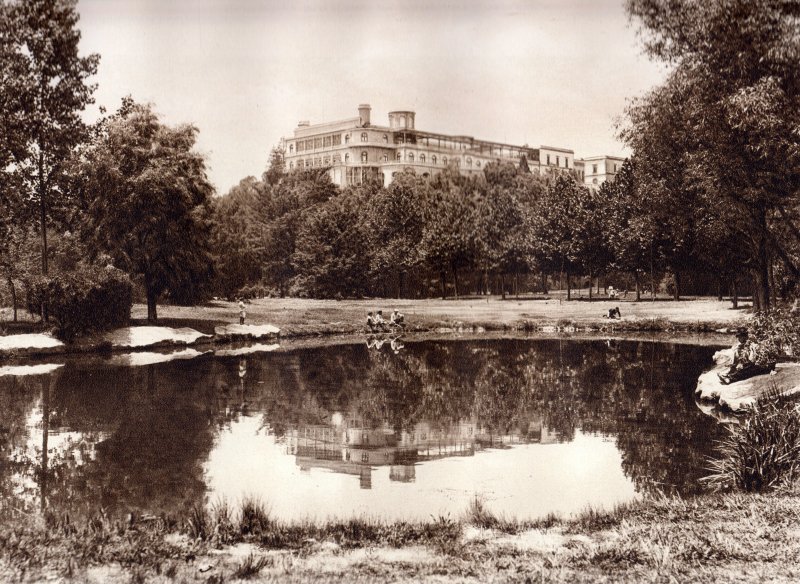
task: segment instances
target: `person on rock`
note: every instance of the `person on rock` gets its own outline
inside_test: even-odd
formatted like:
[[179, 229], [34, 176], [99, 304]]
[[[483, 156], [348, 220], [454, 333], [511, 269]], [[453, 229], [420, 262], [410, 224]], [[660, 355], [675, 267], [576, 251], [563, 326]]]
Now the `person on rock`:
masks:
[[740, 328], [737, 332], [737, 343], [734, 347], [734, 355], [732, 364], [727, 372], [718, 374], [719, 379], [722, 384], [726, 385], [740, 381], [759, 375], [769, 373], [775, 368], [776, 364], [775, 360], [769, 360], [765, 363], [760, 363], [760, 345], [754, 340], [750, 339], [746, 328]]

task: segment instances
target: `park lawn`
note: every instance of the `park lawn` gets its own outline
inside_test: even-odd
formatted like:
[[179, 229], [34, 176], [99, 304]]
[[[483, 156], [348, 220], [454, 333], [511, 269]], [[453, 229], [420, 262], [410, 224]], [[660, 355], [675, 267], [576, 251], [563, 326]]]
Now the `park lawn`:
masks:
[[[534, 330], [542, 326], [570, 325], [581, 328], [608, 328], [612, 326], [619, 330], [642, 330], [673, 329], [699, 332], [732, 327], [746, 319], [749, 314], [747, 309], [732, 309], [730, 302], [704, 298], [675, 301], [664, 299], [636, 302], [630, 299], [596, 300], [579, 299], [567, 301], [557, 292], [548, 299], [532, 299], [508, 297], [504, 300], [497, 296], [469, 297], [458, 299], [428, 299], [420, 300], [398, 299], [324, 300], [289, 298], [275, 298], [252, 300], [247, 307], [247, 324], [271, 324], [280, 328], [283, 336], [318, 334], [345, 334], [363, 331], [367, 311], [383, 310], [385, 318], [395, 308], [405, 313], [409, 331], [431, 331], [444, 328], [482, 327], [488, 330]], [[161, 305], [158, 310], [160, 324], [167, 326], [188, 326], [210, 334], [217, 325], [238, 322], [238, 309], [235, 302], [212, 301], [200, 306], [192, 307]], [[136, 304], [131, 315], [136, 324], [145, 324], [147, 306]], [[610, 321], [602, 317], [609, 309], [617, 306], [621, 309], [622, 320]]]

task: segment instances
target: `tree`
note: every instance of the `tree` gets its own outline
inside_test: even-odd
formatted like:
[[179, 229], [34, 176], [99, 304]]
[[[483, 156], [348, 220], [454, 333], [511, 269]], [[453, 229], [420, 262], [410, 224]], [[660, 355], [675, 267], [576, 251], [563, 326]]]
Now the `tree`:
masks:
[[399, 172], [388, 189], [380, 189], [369, 197], [367, 214], [372, 241], [371, 265], [373, 277], [379, 281], [384, 281], [388, 278], [397, 276], [397, 296], [402, 297], [404, 293], [406, 275], [420, 265], [422, 259], [419, 244], [422, 236], [423, 224], [423, 201], [427, 188], [426, 180], [417, 177], [413, 172]]
[[317, 297], [351, 296], [365, 294], [368, 282], [365, 276], [369, 270], [369, 237], [366, 223], [361, 220], [361, 210], [365, 202], [353, 193], [346, 193], [332, 199], [325, 204], [310, 208], [304, 215], [298, 232], [296, 247], [292, 260], [300, 275], [306, 281], [304, 287]]
[[[78, 49], [80, 34], [76, 27], [79, 18], [75, 0], [29, 0], [9, 3], [4, 0], [0, 4], [0, 132], [5, 138], [3, 148], [7, 148], [11, 161], [10, 172], [15, 175], [23, 194], [28, 218], [37, 217], [42, 242], [41, 261], [43, 275], [48, 273], [48, 253], [47, 230], [49, 222], [60, 219], [64, 208], [69, 205], [68, 194], [61, 185], [65, 163], [76, 146], [87, 138], [87, 129], [80, 115], [87, 105], [93, 103], [92, 94], [97, 86], [86, 82], [96, 72], [99, 59], [97, 54], [79, 58]], [[18, 208], [15, 214], [18, 220], [23, 218], [22, 210]], [[7, 161], [1, 160], [5, 172]]]
[[549, 185], [535, 209], [528, 216], [530, 222], [528, 226], [528, 246], [534, 262], [544, 271], [552, 271], [567, 272], [567, 299], [571, 299], [571, 277], [581, 265], [581, 248], [580, 231], [586, 219], [584, 211], [584, 203], [587, 190], [571, 176], [560, 174]]
[[678, 131], [662, 134], [662, 140], [672, 142], [684, 167], [684, 186], [692, 199], [729, 228], [749, 256], [748, 267], [755, 283], [755, 304], [765, 311], [770, 307], [770, 272], [776, 255], [793, 274], [800, 274], [795, 258], [800, 239], [794, 215], [800, 201], [800, 136], [796, 130], [800, 122], [800, 38], [797, 33], [800, 4], [781, 0], [750, 2], [743, 0], [627, 0], [627, 9], [642, 25], [648, 54], [673, 66], [668, 82], [631, 109], [633, 122], [627, 136], [635, 151], [643, 143], [635, 143], [642, 130], [660, 125], [666, 120]]
[[476, 254], [475, 227], [476, 214], [474, 202], [461, 188], [443, 182], [440, 190], [434, 192], [425, 205], [425, 225], [422, 233], [421, 248], [426, 263], [440, 278], [442, 298], [446, 297], [445, 281], [447, 272], [452, 272], [455, 297], [459, 295], [458, 270], [472, 265]]
[[192, 295], [209, 277], [211, 262], [209, 243], [210, 198], [214, 190], [207, 179], [203, 157], [194, 151], [197, 129], [189, 124], [172, 128], [162, 124], [150, 106], [137, 104], [128, 98], [119, 113], [108, 120], [99, 138], [85, 153], [82, 166], [86, 185], [87, 219], [86, 234], [95, 252], [108, 252], [117, 266], [131, 274], [142, 276], [148, 304], [148, 320], [155, 321], [157, 317], [156, 306], [159, 297], [166, 291], [180, 298]]

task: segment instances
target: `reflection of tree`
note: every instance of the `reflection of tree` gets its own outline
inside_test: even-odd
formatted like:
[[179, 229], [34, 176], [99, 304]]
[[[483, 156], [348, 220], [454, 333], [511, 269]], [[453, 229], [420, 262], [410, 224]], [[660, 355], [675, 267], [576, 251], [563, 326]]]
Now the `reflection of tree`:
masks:
[[[291, 420], [295, 423], [327, 423], [333, 411], [349, 411], [374, 429], [385, 423], [397, 432], [423, 422], [444, 430], [465, 419], [473, 419], [484, 432], [496, 434], [525, 432], [530, 422], [537, 419], [562, 440], [572, 440], [576, 430], [615, 436], [623, 458], [623, 469], [642, 488], [668, 488], [677, 482], [684, 492], [696, 490], [712, 440], [719, 433], [716, 425], [697, 411], [691, 397], [696, 378], [709, 359], [711, 350], [690, 346], [632, 342], [502, 340], [441, 343], [408, 343], [402, 355], [370, 352], [358, 346], [338, 347], [292, 354], [295, 381], [291, 390], [272, 388], [291, 398], [292, 404], [282, 403], [282, 415], [265, 414], [267, 420]], [[264, 385], [262, 397], [270, 401], [267, 411], [281, 401]], [[332, 372], [322, 380], [319, 371]], [[304, 398], [291, 394], [299, 390]]]
[[[577, 430], [614, 437], [622, 456], [623, 471], [642, 489], [679, 487], [685, 493], [696, 489], [711, 443], [720, 431], [712, 419], [701, 414], [694, 405], [692, 392], [697, 376], [709, 360], [711, 349], [659, 343], [539, 340], [520, 340], [408, 343], [401, 354], [371, 351], [362, 344], [265, 354], [248, 358], [243, 378], [240, 358], [201, 358], [138, 368], [107, 367], [75, 360], [54, 374], [32, 378], [0, 377], [0, 491], [4, 504], [31, 507], [43, 486], [49, 507], [65, 511], [106, 509], [118, 513], [134, 510], [177, 513], [205, 499], [202, 469], [218, 433], [227, 431], [231, 422], [251, 411], [261, 413], [264, 427], [282, 441], [292, 428], [332, 425], [336, 411], [367, 428], [399, 434], [424, 428], [432, 435], [448, 435], [464, 421], [483, 435], [539, 439], [530, 429], [541, 425], [560, 440], [571, 440]], [[36, 473], [42, 469], [42, 434], [29, 428], [32, 413], [43, 404], [42, 381], [48, 381], [47, 423], [51, 437], [46, 474]], [[29, 477], [20, 495], [18, 476]]]

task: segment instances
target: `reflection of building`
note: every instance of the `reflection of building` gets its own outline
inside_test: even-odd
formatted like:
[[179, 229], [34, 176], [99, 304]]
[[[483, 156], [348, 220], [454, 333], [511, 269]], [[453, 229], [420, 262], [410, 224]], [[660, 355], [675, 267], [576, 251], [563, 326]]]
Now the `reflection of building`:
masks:
[[464, 420], [445, 428], [433, 425], [426, 421], [419, 422], [410, 429], [397, 433], [386, 424], [376, 428], [368, 428], [363, 421], [356, 418], [347, 418], [340, 425], [328, 424], [302, 425], [287, 432], [287, 451], [296, 457], [296, 463], [303, 471], [321, 467], [338, 473], [359, 476], [361, 488], [372, 488], [371, 472], [373, 467], [390, 466], [389, 479], [396, 482], [413, 482], [416, 477], [415, 465], [420, 462], [457, 456], [472, 456], [481, 448], [506, 448], [513, 444], [532, 443], [551, 443], [557, 440], [537, 418], [524, 426], [499, 435], [479, 428], [474, 421]]
[[371, 107], [365, 103], [358, 107], [358, 116], [342, 120], [311, 125], [306, 121], [300, 122], [291, 137], [284, 138], [286, 169], [328, 168], [333, 182], [341, 186], [359, 184], [369, 179], [378, 179], [387, 186], [396, 173], [405, 169], [413, 169], [419, 176], [430, 177], [449, 167], [466, 176], [480, 174], [488, 163], [496, 161], [510, 162], [516, 165], [526, 165], [531, 172], [575, 171], [574, 153], [571, 149], [543, 146], [535, 148], [476, 139], [470, 136], [442, 134], [418, 130], [415, 123], [415, 111], [391, 111], [388, 116], [389, 126], [372, 125], [371, 120]]
[[475, 450], [474, 424], [465, 422], [446, 430], [433, 430], [428, 423], [419, 423], [411, 430], [397, 433], [386, 425], [376, 428], [366, 428], [360, 420], [348, 419], [339, 427], [331, 425], [305, 425], [289, 431], [287, 435], [288, 453], [295, 455], [297, 464], [303, 469], [316, 468], [326, 468], [335, 472], [360, 476], [361, 488], [371, 488], [371, 467], [380, 466], [390, 466], [390, 481], [410, 482], [415, 479], [415, 463], [453, 456], [472, 456]]

